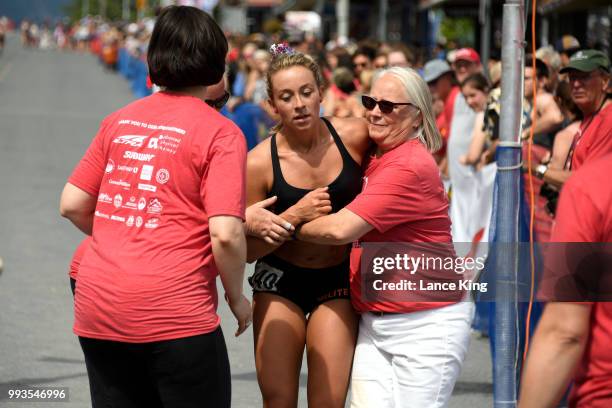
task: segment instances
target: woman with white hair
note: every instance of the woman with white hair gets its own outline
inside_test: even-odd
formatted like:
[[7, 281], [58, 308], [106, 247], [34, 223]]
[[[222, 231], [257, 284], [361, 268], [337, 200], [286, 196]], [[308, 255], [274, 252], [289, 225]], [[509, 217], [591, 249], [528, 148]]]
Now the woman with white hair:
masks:
[[[400, 244], [423, 243], [437, 249], [452, 247], [447, 199], [436, 163], [431, 153], [441, 147], [441, 137], [435, 125], [431, 95], [426, 84], [413, 69], [392, 68], [380, 72], [374, 79], [370, 96], [363, 96], [370, 137], [376, 145], [375, 152], [368, 160], [362, 192], [340, 212], [318, 218], [297, 228], [296, 238], [304, 241], [338, 245], [353, 242], [351, 254], [351, 298], [354, 308], [361, 314], [357, 347], [355, 352], [352, 375], [352, 407], [442, 407], [447, 404], [467, 351], [473, 307], [470, 302], [461, 302], [462, 290], [452, 290], [440, 296], [439, 292], [415, 289], [408, 297], [396, 296], [389, 299], [367, 295], [368, 286], [362, 286], [372, 271], [362, 267], [362, 252], [367, 261], [365, 243], [380, 242]], [[419, 269], [414, 276], [425, 276], [428, 271]], [[451, 280], [457, 277], [447, 276], [441, 279]]]

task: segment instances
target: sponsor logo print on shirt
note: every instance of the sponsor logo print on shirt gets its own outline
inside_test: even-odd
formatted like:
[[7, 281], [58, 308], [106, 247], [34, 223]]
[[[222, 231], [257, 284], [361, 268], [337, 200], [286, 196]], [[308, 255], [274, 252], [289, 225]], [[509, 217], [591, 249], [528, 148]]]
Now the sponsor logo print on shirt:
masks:
[[135, 221], [135, 217], [132, 215], [130, 216], [129, 216], [126, 222], [126, 224], [128, 227], [132, 227], [133, 226]]
[[101, 212], [97, 210], [95, 212], [95, 216], [98, 217], [106, 219], [109, 219], [110, 217], [109, 215]]
[[142, 196], [139, 200], [138, 205], [138, 210], [143, 210], [146, 206], [146, 199], [143, 197]]
[[134, 173], [134, 174], [138, 173], [139, 168], [137, 166], [133, 166], [119, 165], [118, 167], [117, 165], [117, 170], [130, 173]]
[[131, 185], [131, 184], [125, 181], [120, 179], [120, 180], [109, 179], [108, 182], [110, 184], [119, 186], [127, 190], [130, 189]]
[[148, 219], [144, 226], [145, 228], [149, 229], [153, 229], [158, 227], [160, 222], [160, 219], [156, 217]]
[[115, 165], [112, 159], [109, 159], [108, 161], [105, 169], [105, 173], [110, 174], [113, 170], [115, 166]]
[[147, 191], [156, 192], [157, 188], [156, 186], [148, 184], [140, 183], [138, 185], [138, 189], [140, 190]]
[[125, 218], [120, 216], [113, 215], [109, 218], [112, 220], [122, 222], [122, 223], [125, 222]]
[[143, 222], [143, 218], [141, 216], [137, 216], [136, 219], [135, 223], [136, 227], [140, 228], [142, 226]]
[[131, 151], [125, 151], [124, 154], [123, 158], [136, 160], [139, 161], [148, 162], [152, 160], [155, 156], [155, 154], [140, 153]]
[[154, 167], [150, 165], [143, 165], [142, 168], [140, 178], [142, 180], [150, 181], [152, 179], [152, 175]]
[[116, 208], [120, 208], [122, 204], [123, 198], [120, 194], [116, 194], [114, 197], [113, 204]]
[[173, 137], [166, 135], [161, 135], [158, 137], [154, 137], [150, 138], [148, 143], [147, 148], [175, 154], [181, 142], [180, 138]]
[[130, 210], [135, 210], [137, 209], [137, 205], [136, 198], [137, 197], [131, 196], [128, 202], [126, 202], [123, 206], [123, 208], [132, 209]]
[[163, 211], [163, 207], [159, 200], [156, 198], [152, 198], [154, 199], [150, 200], [149, 205], [147, 209], [147, 213], [152, 214], [159, 214]]
[[170, 176], [168, 170], [161, 168], [163, 169], [159, 169], [156, 174], [156, 181], [160, 184], [164, 184], [169, 180]]
[[147, 136], [145, 135], [125, 135], [117, 137], [113, 141], [113, 143], [121, 144], [130, 146], [135, 147], [141, 147], [143, 144]]
[[98, 197], [98, 202], [106, 203], [110, 204], [113, 203], [113, 199], [109, 194], [105, 193], [100, 193]]

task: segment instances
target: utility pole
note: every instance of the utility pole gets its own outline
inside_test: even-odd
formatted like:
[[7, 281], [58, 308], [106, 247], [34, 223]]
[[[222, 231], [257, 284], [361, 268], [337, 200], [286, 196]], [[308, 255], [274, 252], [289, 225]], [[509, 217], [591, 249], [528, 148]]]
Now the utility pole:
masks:
[[501, 247], [495, 259], [495, 328], [494, 401], [494, 408], [514, 408], [517, 403], [517, 375], [519, 342], [517, 338], [518, 304], [517, 298], [519, 246], [519, 223], [521, 163], [521, 127], [524, 57], [524, 0], [507, 0], [503, 7], [501, 100], [500, 127], [500, 140], [497, 151], [497, 207], [495, 221], [496, 228], [495, 239]]
[[337, 31], [338, 39], [343, 39], [348, 40], [349, 36], [349, 29], [348, 25], [349, 15], [349, 0], [337, 0], [336, 7], [337, 27]]
[[382, 42], [386, 42], [387, 38], [387, 24], [388, 4], [388, 0], [379, 0], [379, 4], [378, 27], [378, 40]]

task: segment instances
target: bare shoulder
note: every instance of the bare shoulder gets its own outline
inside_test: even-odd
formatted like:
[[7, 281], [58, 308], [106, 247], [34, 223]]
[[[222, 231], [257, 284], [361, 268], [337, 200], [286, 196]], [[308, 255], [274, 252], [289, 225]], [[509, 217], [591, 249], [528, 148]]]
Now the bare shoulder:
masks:
[[353, 117], [347, 118], [337, 118], [333, 117], [328, 119], [336, 130], [345, 145], [351, 150], [357, 152], [361, 157], [365, 151], [369, 148], [371, 142], [369, 138], [368, 128], [366, 120], [363, 118], [357, 118]]
[[536, 103], [539, 109], [544, 109], [552, 107], [558, 107], [554, 99], [553, 95], [547, 92], [540, 92], [537, 96]]
[[264, 170], [269, 167], [271, 167], [271, 153], [270, 149], [271, 143], [271, 137], [269, 137], [250, 150], [247, 156], [247, 165], [248, 171], [255, 170]]

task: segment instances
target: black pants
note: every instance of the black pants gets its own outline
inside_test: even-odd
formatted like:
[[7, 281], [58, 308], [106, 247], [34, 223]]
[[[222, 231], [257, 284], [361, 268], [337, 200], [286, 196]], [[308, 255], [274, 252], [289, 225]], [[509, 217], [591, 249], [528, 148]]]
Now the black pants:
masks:
[[228, 355], [223, 335], [220, 327], [210, 333], [191, 337], [157, 342], [136, 344], [78, 337], [86, 359], [92, 398], [92, 405], [98, 408], [199, 408], [226, 408], [231, 406], [231, 382]]

